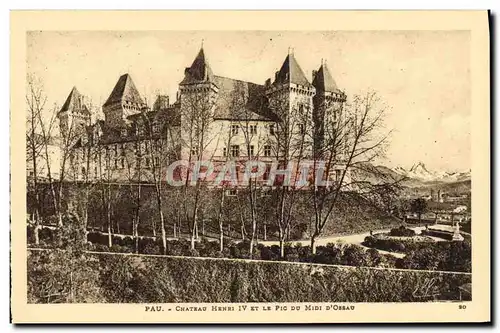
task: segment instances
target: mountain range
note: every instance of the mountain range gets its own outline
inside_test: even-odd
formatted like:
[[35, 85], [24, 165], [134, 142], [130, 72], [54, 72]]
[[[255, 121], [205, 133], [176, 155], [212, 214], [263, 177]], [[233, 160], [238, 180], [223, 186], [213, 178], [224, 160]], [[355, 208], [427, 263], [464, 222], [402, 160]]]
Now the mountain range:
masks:
[[420, 162], [414, 164], [410, 169], [406, 169], [402, 167], [396, 167], [390, 170], [395, 173], [406, 178], [416, 180], [423, 182], [437, 182], [448, 183], [466, 181], [471, 179], [471, 170], [461, 172], [439, 171], [432, 171], [427, 168], [424, 163]]

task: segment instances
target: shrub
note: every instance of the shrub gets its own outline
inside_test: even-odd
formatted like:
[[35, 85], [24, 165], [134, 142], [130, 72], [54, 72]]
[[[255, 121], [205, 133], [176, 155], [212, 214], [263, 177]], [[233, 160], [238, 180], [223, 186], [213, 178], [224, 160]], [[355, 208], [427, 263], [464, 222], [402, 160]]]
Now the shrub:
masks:
[[392, 228], [389, 234], [391, 236], [410, 237], [415, 236], [416, 234], [414, 230], [407, 228], [405, 226], [401, 226], [398, 228]]
[[352, 244], [347, 247], [344, 252], [342, 258], [342, 264], [346, 265], [355, 266], [366, 266], [367, 264], [367, 255], [363, 249], [360, 246]]
[[[138, 255], [122, 256], [111, 254], [89, 255], [72, 267], [75, 296], [71, 301], [81, 303], [89, 302], [114, 303], [187, 303], [268, 302], [411, 302], [434, 301], [434, 296], [422, 298], [422, 293], [427, 286], [426, 281], [432, 279], [434, 288], [438, 291], [437, 300], [459, 300], [459, 287], [471, 281], [471, 276], [466, 274], [431, 272], [380, 270], [365, 268], [323, 267], [295, 264], [268, 262], [248, 262], [221, 260], [202, 260], [191, 258], [164, 258], [146, 257]], [[30, 303], [68, 302], [69, 268], [64, 259], [49, 253], [29, 252], [28, 259], [28, 299]], [[50, 287], [59, 292], [63, 290], [65, 297], [58, 299], [47, 299], [48, 293], [54, 291]]]

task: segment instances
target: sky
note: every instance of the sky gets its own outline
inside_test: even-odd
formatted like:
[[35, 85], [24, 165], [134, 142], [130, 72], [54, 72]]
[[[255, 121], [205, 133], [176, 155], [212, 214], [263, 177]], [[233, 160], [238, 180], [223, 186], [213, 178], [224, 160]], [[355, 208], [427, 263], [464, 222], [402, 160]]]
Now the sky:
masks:
[[386, 129], [393, 131], [386, 158], [379, 162], [390, 167], [400, 166], [407, 168], [420, 161], [430, 170], [462, 171], [470, 169], [471, 137], [470, 33], [466, 31], [236, 31], [137, 31], [119, 31], [115, 32], [83, 31], [62, 32], [56, 31], [38, 31], [27, 33], [27, 72], [34, 75], [43, 83], [49, 106], [61, 107], [74, 85], [98, 107], [105, 102], [119, 77], [125, 73], [129, 73], [139, 91], [151, 105], [157, 93], [167, 94], [174, 101], [185, 68], [190, 66], [203, 43], [205, 53], [214, 74], [262, 84], [280, 68], [290, 47], [307, 78], [311, 81], [312, 71], [318, 68], [324, 58], [338, 86], [350, 96], [374, 89], [390, 108], [385, 121]]

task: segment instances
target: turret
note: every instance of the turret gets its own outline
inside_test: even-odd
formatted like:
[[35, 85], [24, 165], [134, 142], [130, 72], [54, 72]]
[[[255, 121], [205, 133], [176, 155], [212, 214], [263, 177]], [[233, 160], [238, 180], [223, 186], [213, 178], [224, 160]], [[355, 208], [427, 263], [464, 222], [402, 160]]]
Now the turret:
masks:
[[90, 124], [90, 120], [91, 115], [86, 104], [85, 97], [78, 91], [76, 87], [73, 87], [61, 109], [57, 114], [60, 124], [61, 136], [66, 137], [67, 135], [76, 136], [85, 133], [86, 126]]
[[124, 126], [124, 120], [129, 116], [144, 111], [147, 107], [139, 93], [130, 75], [128, 73], [121, 76], [118, 80], [115, 86], [107, 100], [103, 106], [103, 110], [105, 117], [105, 122], [108, 127], [120, 127]]
[[318, 70], [313, 71], [313, 85], [316, 89], [316, 93], [313, 99], [314, 109], [314, 115], [315, 129], [314, 138], [316, 150], [317, 152], [321, 151], [323, 145], [325, 133], [324, 123], [335, 124], [340, 124], [342, 117], [342, 112], [346, 97], [344, 93], [339, 89], [328, 68], [326, 63], [322, 59], [321, 64]]

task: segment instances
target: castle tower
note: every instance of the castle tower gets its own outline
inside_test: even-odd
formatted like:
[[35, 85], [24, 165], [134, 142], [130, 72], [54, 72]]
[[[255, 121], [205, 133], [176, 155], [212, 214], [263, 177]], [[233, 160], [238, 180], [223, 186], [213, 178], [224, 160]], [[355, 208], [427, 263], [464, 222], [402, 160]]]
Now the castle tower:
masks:
[[86, 104], [85, 97], [78, 91], [76, 87], [73, 87], [61, 109], [58, 113], [57, 116], [59, 120], [61, 134], [64, 138], [68, 135], [77, 136], [85, 133], [86, 126], [90, 125], [91, 115]]
[[127, 73], [120, 77], [107, 100], [103, 106], [103, 110], [105, 117], [105, 122], [108, 127], [122, 127], [124, 124], [124, 120], [130, 115], [138, 113], [146, 109], [147, 107], [140, 95], [130, 75]]
[[[266, 94], [268, 98], [270, 107], [276, 115], [280, 118], [281, 122], [279, 126], [281, 131], [289, 131], [283, 137], [290, 138], [290, 146], [301, 140], [312, 131], [313, 123], [313, 106], [312, 99], [315, 93], [315, 89], [305, 76], [292, 51], [288, 53], [279, 71], [275, 73], [274, 81], [271, 85], [270, 80], [267, 81], [267, 89]], [[306, 150], [305, 154], [309, 154]], [[296, 150], [292, 148], [291, 151]]]
[[326, 64], [322, 62], [320, 67], [317, 71], [313, 71], [313, 83], [312, 83], [316, 90], [316, 94], [313, 98], [315, 130], [314, 137], [315, 151], [320, 152], [323, 145], [325, 134], [325, 129], [324, 124], [327, 122], [333, 124], [341, 124], [343, 106], [346, 100], [345, 94], [339, 89]]
[[206, 57], [202, 46], [191, 66], [185, 69], [183, 80], [180, 83], [180, 92], [178, 97], [180, 102], [181, 126], [181, 133], [183, 142], [188, 143], [189, 147], [183, 147], [182, 156], [187, 159], [191, 154], [196, 158], [203, 153], [200, 148], [200, 144], [209, 130], [203, 127], [202, 121], [212, 116], [219, 90], [215, 82], [213, 74]]

